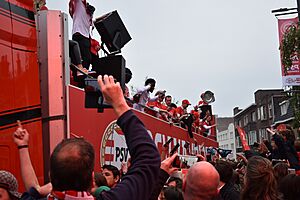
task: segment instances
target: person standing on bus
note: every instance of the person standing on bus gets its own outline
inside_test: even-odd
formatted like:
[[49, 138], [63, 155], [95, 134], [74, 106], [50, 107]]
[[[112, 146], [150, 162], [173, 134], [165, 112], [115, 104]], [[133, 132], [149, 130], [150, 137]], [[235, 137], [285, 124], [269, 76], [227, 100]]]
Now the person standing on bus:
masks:
[[92, 17], [95, 10], [96, 9], [85, 1], [87, 0], [70, 0], [69, 3], [69, 12], [73, 20], [72, 36], [72, 40], [76, 41], [79, 43], [81, 55], [82, 57], [82, 64], [84, 68], [88, 70], [91, 63], [91, 57], [90, 46], [91, 48], [90, 41], [90, 28], [92, 25]]
[[154, 79], [150, 78], [148, 78], [145, 82], [145, 83], [144, 87], [140, 88], [137, 89], [137, 94], [135, 94], [133, 98], [135, 102], [133, 106], [134, 109], [144, 112], [144, 108], [145, 106], [148, 102], [152, 102], [157, 100], [158, 96], [156, 96], [152, 98], [150, 97], [150, 93], [152, 93], [153, 92], [155, 88], [156, 82]]

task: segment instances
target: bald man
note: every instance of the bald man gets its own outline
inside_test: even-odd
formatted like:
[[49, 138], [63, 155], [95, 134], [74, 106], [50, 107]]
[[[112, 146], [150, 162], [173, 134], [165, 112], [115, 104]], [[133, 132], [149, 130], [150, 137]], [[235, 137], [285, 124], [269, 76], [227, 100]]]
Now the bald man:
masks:
[[184, 195], [184, 199], [191, 200], [211, 200], [218, 195], [218, 187], [220, 179], [217, 171], [214, 167], [214, 166], [204, 160], [193, 165], [189, 170], [183, 184]]

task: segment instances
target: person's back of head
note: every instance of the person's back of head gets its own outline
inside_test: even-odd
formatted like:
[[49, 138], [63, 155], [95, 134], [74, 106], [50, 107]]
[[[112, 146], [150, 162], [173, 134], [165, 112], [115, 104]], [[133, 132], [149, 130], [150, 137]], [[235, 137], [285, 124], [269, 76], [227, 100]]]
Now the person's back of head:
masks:
[[184, 181], [183, 185], [184, 193], [184, 197], [185, 199], [194, 200], [210, 200], [217, 196], [218, 192], [219, 179], [219, 175], [214, 166], [209, 163], [205, 161], [201, 161], [196, 163], [189, 169]]
[[293, 146], [296, 139], [293, 131], [293, 130], [289, 128], [286, 129], [286, 130], [278, 132], [283, 136], [284, 139], [288, 141], [289, 141]]
[[181, 190], [176, 187], [172, 186], [169, 186], [163, 189], [163, 191], [164, 199], [167, 200], [183, 200], [183, 195]]
[[177, 105], [175, 103], [171, 103], [170, 106], [170, 107], [175, 109], [176, 107], [177, 109]]
[[287, 175], [288, 175], [288, 164], [284, 162], [280, 162], [276, 164], [273, 168], [274, 170], [274, 174], [278, 184], [280, 183], [281, 179]]
[[21, 194], [18, 191], [18, 184], [17, 180], [14, 175], [9, 172], [4, 170], [0, 170], [0, 199], [3, 200], [7, 200], [5, 199], [12, 200], [17, 200], [21, 198]]
[[233, 170], [232, 166], [229, 162], [221, 160], [217, 160], [219, 161], [216, 161], [215, 165], [214, 165], [219, 174], [220, 178], [220, 182], [221, 181], [224, 183], [228, 183], [232, 178], [233, 174]]
[[300, 139], [297, 139], [295, 142], [294, 147], [295, 145], [295, 150], [298, 152], [300, 152]]
[[126, 67], [125, 70], [125, 82], [126, 84], [129, 83], [132, 78], [132, 73], [130, 69]]
[[260, 156], [254, 156], [249, 159], [246, 170], [245, 178], [245, 182], [244, 189], [242, 193], [242, 200], [258, 200], [265, 199], [274, 200], [278, 199], [278, 196], [277, 185], [274, 173], [271, 162], [267, 159]]
[[94, 156], [95, 158], [94, 150], [91, 144], [81, 138], [73, 138], [71, 139], [66, 139], [59, 143], [55, 148], [50, 158], [50, 177], [53, 188], [53, 190], [58, 191], [74, 190], [79, 191], [86, 191], [90, 189], [92, 185], [92, 176], [94, 168]]
[[173, 186], [177, 188], [182, 189], [182, 179], [177, 177], [170, 177], [167, 182], [168, 186]]
[[152, 78], [148, 78], [145, 82], [145, 86], [150, 85], [148, 84], [155, 85], [156, 83], [156, 81]]
[[279, 187], [279, 191], [283, 194], [284, 198], [284, 199], [291, 200], [298, 200], [300, 196], [300, 176], [298, 176], [294, 174], [290, 174], [286, 176], [281, 180]]
[[97, 187], [104, 186], [108, 186], [106, 178], [101, 174], [103, 173], [97, 172], [94, 174], [95, 186]]
[[101, 175], [103, 174], [99, 172], [95, 172], [94, 175], [94, 181], [93, 188], [91, 190], [91, 194], [92, 192], [93, 196], [97, 197], [101, 192], [102, 194], [102, 191], [107, 191], [111, 189], [108, 186], [107, 180], [106, 179], [104, 175]]

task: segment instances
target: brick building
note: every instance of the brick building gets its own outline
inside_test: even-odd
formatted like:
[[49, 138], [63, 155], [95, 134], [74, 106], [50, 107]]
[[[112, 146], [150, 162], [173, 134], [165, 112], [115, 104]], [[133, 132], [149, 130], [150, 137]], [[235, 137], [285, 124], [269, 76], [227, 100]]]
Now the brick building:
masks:
[[[254, 92], [255, 102], [246, 108], [245, 109], [241, 109], [237, 107], [233, 108], [234, 116], [234, 124], [240, 126], [245, 130], [248, 143], [251, 147], [255, 142], [259, 142], [263, 139], [270, 139], [270, 135], [267, 133], [266, 128], [271, 127], [275, 127], [281, 123], [291, 123], [293, 119], [293, 114], [292, 107], [289, 102], [288, 98], [282, 89], [262, 90], [261, 89]], [[239, 136], [236, 130], [235, 137], [236, 135], [236, 144], [237, 152], [241, 152], [242, 149]]]

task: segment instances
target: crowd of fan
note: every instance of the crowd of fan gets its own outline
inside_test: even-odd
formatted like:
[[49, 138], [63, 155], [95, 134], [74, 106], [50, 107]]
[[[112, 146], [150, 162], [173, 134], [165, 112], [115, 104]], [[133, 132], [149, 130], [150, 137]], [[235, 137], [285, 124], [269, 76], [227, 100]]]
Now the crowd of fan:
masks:
[[[123, 92], [119, 84], [115, 82], [113, 77], [99, 76], [98, 81], [102, 92], [107, 102], [112, 105], [118, 118], [117, 122], [124, 133], [131, 158], [127, 164], [122, 166], [121, 170], [111, 165], [102, 165], [102, 172], [94, 172], [95, 162], [95, 152], [93, 146], [87, 141], [82, 138], [65, 139], [56, 146], [50, 157], [50, 182], [44, 185], [40, 185], [31, 162], [29, 152], [29, 134], [20, 123], [13, 135], [14, 141], [19, 149], [20, 169], [26, 191], [22, 195], [18, 191], [18, 184], [14, 175], [7, 171], [0, 170], [0, 200], [34, 200], [38, 199], [61, 200], [103, 200], [107, 199], [138, 200], [179, 200], [183, 199], [190, 200], [233, 200], [237, 199], [248, 200], [293, 200], [300, 199], [300, 176], [295, 175], [300, 171], [298, 157], [300, 149], [299, 141], [295, 142], [295, 138], [291, 131], [277, 133], [271, 130], [272, 142], [264, 141], [253, 150], [245, 150], [245, 156], [239, 154], [237, 161], [222, 159], [216, 154], [211, 161], [205, 160], [209, 157], [198, 154], [199, 160], [182, 174], [183, 170], [172, 165], [178, 154], [168, 155], [162, 162], [158, 150], [143, 124], [131, 110], [123, 96]], [[199, 107], [207, 104], [202, 99], [189, 114], [186, 108], [191, 104], [187, 99], [183, 100], [181, 106], [174, 104], [170, 95], [165, 96], [165, 91], [158, 91], [152, 99], [149, 94], [155, 90], [155, 79], [147, 79], [144, 87], [137, 90], [137, 94], [133, 98], [133, 108], [142, 111], [166, 121], [187, 128], [191, 138], [193, 138], [192, 132], [197, 132], [207, 136], [208, 130], [214, 126], [211, 122], [211, 112], [206, 112], [201, 120]], [[70, 40], [70, 55], [72, 63], [84, 73], [88, 73], [89, 67], [97, 53], [100, 44], [96, 43], [91, 49], [90, 34], [90, 27], [92, 23], [92, 16], [95, 9], [84, 0], [70, 0], [70, 13], [73, 18], [72, 42]], [[271, 160], [281, 160], [273, 166]], [[128, 87], [124, 94], [128, 97]], [[94, 53], [89, 52], [94, 48]], [[75, 78], [78, 72], [75, 70]]]
[[[152, 99], [150, 95], [154, 90], [156, 82], [154, 79], [150, 78], [146, 80], [144, 87], [138, 89], [132, 100], [134, 102], [132, 106], [137, 110], [143, 111], [153, 116], [187, 129], [190, 137], [196, 141], [193, 137], [193, 132], [199, 133], [205, 136], [210, 135], [210, 129], [215, 126], [212, 124], [212, 117], [209, 111], [200, 119], [200, 111], [199, 106], [208, 105], [205, 101], [201, 100], [189, 114], [186, 108], [191, 104], [187, 99], [183, 100], [181, 106], [176, 107], [176, 104], [172, 103], [172, 97], [169, 95], [165, 96], [165, 91], [158, 91]], [[69, 13], [73, 20], [72, 36], [72, 40], [69, 41], [72, 75], [74, 82], [71, 82], [79, 87], [84, 87], [84, 83], [79, 81], [80, 79], [82, 82], [85, 75], [95, 75], [95, 73], [100, 62], [98, 52], [101, 49], [99, 44], [96, 40], [91, 39], [90, 28], [93, 24], [93, 15], [95, 8], [84, 0], [69, 0]], [[132, 73], [127, 67], [125, 74], [126, 78], [125, 82], [126, 84], [130, 81]], [[124, 96], [129, 98], [129, 91], [126, 85], [124, 91]], [[93, 71], [88, 71], [92, 66]]]
[[[253, 200], [260, 200], [264, 199], [273, 200], [282, 199], [295, 200], [300, 198], [300, 177], [295, 174], [289, 174], [289, 168], [298, 169], [299, 164], [293, 163], [290, 154], [295, 146], [293, 140], [287, 139], [292, 137], [285, 132], [279, 134], [272, 131], [274, 142], [277, 147], [269, 151], [264, 142], [255, 150], [245, 150], [245, 156], [238, 155], [238, 162], [231, 161], [214, 156], [210, 162], [206, 161], [206, 156], [198, 154], [199, 161], [186, 170], [186, 174], [181, 173], [180, 169], [172, 165], [178, 153], [168, 156], [162, 161], [156, 146], [144, 126], [127, 104], [119, 83], [115, 83], [113, 77], [99, 76], [98, 81], [105, 98], [113, 107], [118, 118], [117, 122], [123, 131], [131, 157], [128, 165], [123, 165], [121, 171], [112, 165], [103, 165], [101, 172], [94, 172], [95, 158], [94, 149], [90, 143], [82, 138], [65, 139], [56, 146], [50, 157], [50, 182], [41, 186], [38, 181], [30, 159], [29, 150], [29, 134], [19, 122], [17, 130], [13, 134], [14, 141], [19, 149], [20, 167], [22, 177], [26, 190], [22, 195], [18, 191], [17, 181], [13, 175], [6, 171], [0, 171], [0, 199], [8, 200], [13, 199], [35, 200], [36, 199], [96, 200], [108, 199], [139, 200], [148, 199], [155, 200], [159, 199], [172, 200], [180, 199], [193, 200], [215, 200], [219, 199], [228, 200], [232, 199]], [[287, 158], [287, 162], [280, 162], [273, 166], [269, 158]], [[295, 141], [296, 146], [299, 152], [299, 141]]]
[[[182, 100], [181, 105], [179, 106], [172, 102], [172, 95], [166, 95], [166, 91], [161, 90], [156, 92], [154, 97], [150, 97], [150, 93], [154, 91], [156, 83], [155, 79], [149, 78], [145, 82], [144, 87], [138, 88], [136, 93], [133, 97], [133, 108], [151, 115], [160, 119], [187, 129], [191, 138], [193, 138], [193, 132], [195, 132], [205, 136], [208, 136], [210, 133], [210, 129], [216, 125], [212, 123], [212, 115], [209, 110], [208, 110], [201, 114], [203, 106], [207, 106], [209, 104], [202, 99], [194, 107], [189, 113], [187, 109], [191, 104], [187, 99]], [[201, 119], [200, 113], [203, 117]]]

